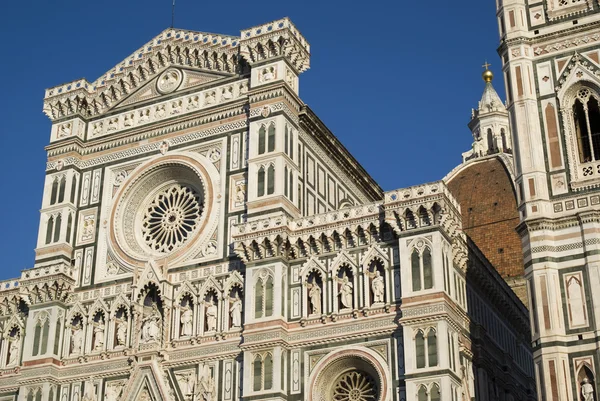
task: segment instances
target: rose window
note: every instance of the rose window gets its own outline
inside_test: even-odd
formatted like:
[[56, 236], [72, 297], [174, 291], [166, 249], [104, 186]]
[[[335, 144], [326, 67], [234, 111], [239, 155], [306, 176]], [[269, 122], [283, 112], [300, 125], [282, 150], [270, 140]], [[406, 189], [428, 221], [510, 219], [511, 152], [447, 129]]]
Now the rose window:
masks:
[[182, 245], [193, 235], [199, 223], [202, 212], [201, 198], [191, 187], [176, 184], [160, 191], [151, 202], [144, 213], [141, 228], [144, 241], [153, 251], [164, 253], [170, 252]]
[[345, 373], [338, 378], [335, 383], [332, 390], [332, 399], [335, 401], [373, 401], [378, 399], [378, 393], [376, 385], [370, 376], [362, 372], [356, 370]]

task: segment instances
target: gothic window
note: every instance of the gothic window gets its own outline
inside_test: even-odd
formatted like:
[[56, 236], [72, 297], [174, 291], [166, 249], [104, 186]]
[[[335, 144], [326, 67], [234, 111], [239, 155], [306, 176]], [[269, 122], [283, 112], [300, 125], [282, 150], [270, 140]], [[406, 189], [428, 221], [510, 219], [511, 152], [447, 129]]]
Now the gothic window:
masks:
[[289, 132], [288, 127], [289, 126], [285, 125], [284, 134], [284, 152], [289, 155]]
[[57, 200], [59, 183], [58, 179], [54, 179], [52, 185], [51, 190], [50, 205], [56, 204]]
[[268, 129], [267, 152], [273, 152], [275, 148], [275, 125], [271, 124]]
[[431, 388], [430, 393], [430, 401], [440, 401], [441, 399], [440, 389], [437, 383], [434, 383]]
[[417, 249], [413, 249], [411, 256], [411, 261], [412, 283], [413, 291], [421, 291], [421, 285], [420, 262], [420, 256]]
[[427, 336], [427, 340], [428, 358], [429, 366], [437, 366], [438, 362], [437, 361], [437, 338], [436, 333], [434, 330], [430, 330]]
[[289, 184], [287, 179], [288, 173], [288, 169], [286, 165], [284, 168], [284, 194], [287, 198], [289, 196], [288, 192], [288, 188]]
[[58, 242], [60, 238], [60, 234], [62, 219], [61, 214], [57, 215], [54, 226], [54, 231], [53, 242]]
[[487, 131], [487, 146], [488, 144], [487, 154], [489, 154], [493, 152], [494, 150], [494, 141], [492, 129], [488, 128]]
[[415, 339], [415, 345], [416, 367], [421, 368], [437, 366], [438, 365], [437, 334], [434, 328], [430, 328], [425, 331], [418, 329]]
[[419, 368], [423, 368], [426, 366], [425, 355], [425, 340], [424, 335], [422, 331], [418, 331], [418, 332], [415, 338], [416, 354], [416, 367]]
[[275, 183], [274, 185], [275, 179], [275, 169], [273, 164], [270, 164], [267, 170], [267, 195], [270, 195], [274, 193]]
[[294, 180], [293, 173], [291, 170], [289, 173], [289, 195], [290, 201], [294, 202], [294, 189], [293, 191], [294, 185]]
[[426, 246], [421, 255], [416, 248], [412, 250], [411, 259], [411, 263], [412, 283], [413, 291], [419, 291], [423, 289], [429, 289], [433, 288], [433, 273], [431, 252], [429, 248]]
[[258, 171], [257, 178], [257, 196], [259, 197], [264, 196], [265, 190], [265, 170], [264, 166], [261, 166]]
[[428, 396], [426, 387], [423, 385], [422, 384], [419, 388], [417, 395], [418, 401], [428, 401]]
[[51, 243], [52, 241], [52, 236], [54, 224], [54, 217], [52, 216], [50, 216], [47, 223], [46, 232], [45, 243], [46, 245]]
[[593, 161], [600, 160], [600, 110], [597, 95], [587, 88], [583, 88], [578, 91], [576, 100], [573, 106], [573, 112], [580, 162], [584, 163]]
[[71, 240], [71, 238], [72, 223], [73, 215], [72, 214], [69, 214], [67, 222], [66, 239], [66, 240], [69, 244]]
[[266, 277], [258, 279], [255, 286], [255, 318], [270, 317], [273, 313], [273, 278], [268, 275]]
[[73, 174], [72, 178], [70, 196], [70, 202], [74, 204], [75, 202], [76, 189], [77, 181], [76, 177]]
[[268, 390], [272, 389], [273, 383], [273, 359], [271, 354], [268, 353], [264, 355], [259, 354], [255, 356], [253, 363], [253, 390], [255, 391]]
[[265, 147], [266, 139], [266, 131], [264, 126], [263, 126], [259, 128], [258, 139], [258, 154], [264, 154], [266, 150], [266, 145]]
[[66, 178], [63, 176], [60, 180], [58, 196], [58, 203], [62, 203], [64, 201], [65, 191], [66, 182]]

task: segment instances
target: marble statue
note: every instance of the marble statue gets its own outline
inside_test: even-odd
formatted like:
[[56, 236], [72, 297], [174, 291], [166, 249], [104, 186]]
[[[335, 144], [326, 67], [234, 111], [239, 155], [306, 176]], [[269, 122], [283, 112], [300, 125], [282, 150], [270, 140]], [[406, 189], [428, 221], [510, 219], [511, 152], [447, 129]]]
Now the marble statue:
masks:
[[142, 325], [142, 331], [141, 338], [143, 342], [158, 341], [160, 337], [161, 325], [161, 315], [155, 302], [152, 306], [152, 310], [150, 314], [143, 318]]
[[379, 271], [380, 270], [375, 270], [375, 272], [368, 275], [372, 278], [371, 288], [373, 293], [373, 303], [384, 303], [384, 295], [385, 287], [384, 280]]
[[234, 297], [230, 298], [231, 302], [230, 312], [232, 321], [232, 327], [237, 328], [241, 327], [242, 306], [242, 302], [240, 298], [238, 293], [236, 292]]
[[181, 328], [181, 336], [193, 336], [193, 312], [192, 308], [188, 305], [182, 307], [181, 312], [180, 320]]
[[306, 285], [309, 291], [308, 294], [312, 308], [312, 314], [321, 314], [321, 288], [316, 282], [310, 283], [307, 280]]
[[83, 344], [83, 340], [84, 334], [82, 325], [80, 322], [75, 325], [72, 328], [71, 341], [71, 345], [72, 349], [71, 353], [76, 355], [81, 353]]
[[96, 322], [94, 322], [94, 326], [93, 330], [94, 334], [94, 338], [93, 349], [96, 350], [101, 350], [103, 347], [104, 343], [104, 339], [105, 327], [104, 320], [101, 316], [100, 319]]
[[584, 378], [582, 382], [581, 388], [581, 392], [583, 399], [583, 401], [594, 401], [594, 390], [593, 386], [588, 379], [589, 378]]
[[8, 366], [17, 365], [18, 363], [19, 354], [20, 348], [20, 333], [17, 332], [14, 337], [10, 339], [9, 352]]
[[125, 346], [127, 341], [127, 322], [126, 320], [121, 318], [117, 318], [116, 321], [116, 332], [117, 346]]
[[217, 316], [218, 310], [217, 312], [217, 307], [214, 303], [212, 298], [207, 302], [205, 302], [206, 308], [206, 313], [207, 331], [216, 331]]
[[353, 284], [349, 281], [348, 277], [344, 274], [342, 278], [337, 278], [338, 283], [340, 283], [339, 294], [342, 305], [346, 308], [351, 309], [353, 304]]

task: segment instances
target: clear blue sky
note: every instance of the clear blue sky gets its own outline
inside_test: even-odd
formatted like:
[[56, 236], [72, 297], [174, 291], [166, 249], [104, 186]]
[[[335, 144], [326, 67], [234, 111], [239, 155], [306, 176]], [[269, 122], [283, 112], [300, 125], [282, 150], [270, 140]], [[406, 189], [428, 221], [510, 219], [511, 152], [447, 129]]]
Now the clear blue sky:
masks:
[[[504, 91], [496, 49], [499, 43], [494, 0], [430, 1], [399, 2], [395, 0], [358, 2], [332, 0], [211, 2], [194, 0], [176, 0], [175, 28], [236, 35], [243, 29], [288, 16], [311, 44], [311, 69], [300, 76], [301, 97], [320, 117], [383, 188], [388, 190], [440, 179], [461, 161], [461, 153], [470, 148], [471, 136], [466, 124], [482, 93], [481, 66], [487, 58], [496, 74], [495, 87], [504, 99]], [[51, 124], [42, 112], [42, 100], [46, 88], [84, 77], [93, 81], [171, 24], [171, 0], [123, 0], [117, 1], [31, 0], [3, 2], [0, 20], [2, 51], [0, 68], [4, 95], [0, 97], [0, 127], [2, 140], [0, 210], [4, 211], [0, 223], [0, 280], [19, 276], [21, 270], [33, 266], [46, 157], [44, 146], [48, 143]]]

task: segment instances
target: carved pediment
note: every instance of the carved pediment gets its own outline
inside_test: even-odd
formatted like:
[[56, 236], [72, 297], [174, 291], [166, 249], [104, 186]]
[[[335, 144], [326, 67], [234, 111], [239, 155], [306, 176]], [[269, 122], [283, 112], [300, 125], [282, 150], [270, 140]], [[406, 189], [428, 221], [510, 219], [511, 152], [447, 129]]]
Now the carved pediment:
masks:
[[124, 401], [166, 401], [170, 400], [169, 391], [163, 378], [163, 374], [154, 362], [148, 365], [136, 367], [123, 391], [122, 395], [120, 399]]
[[200, 86], [229, 76], [230, 78], [231, 74], [224, 74], [172, 67], [169, 67], [160, 74], [147, 83], [125, 97], [110, 109], [117, 109], [130, 106], [139, 103], [150, 101], [161, 97], [161, 96]]

